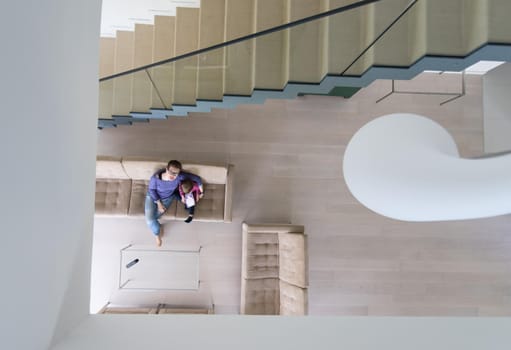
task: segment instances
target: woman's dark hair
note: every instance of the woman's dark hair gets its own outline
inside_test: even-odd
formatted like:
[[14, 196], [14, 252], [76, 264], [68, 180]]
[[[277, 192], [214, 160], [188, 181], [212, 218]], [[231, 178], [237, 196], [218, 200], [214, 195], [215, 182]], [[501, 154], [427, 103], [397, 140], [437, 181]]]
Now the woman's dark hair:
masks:
[[182, 165], [179, 161], [175, 160], [171, 160], [168, 162], [167, 169], [171, 167], [181, 170], [182, 170]]

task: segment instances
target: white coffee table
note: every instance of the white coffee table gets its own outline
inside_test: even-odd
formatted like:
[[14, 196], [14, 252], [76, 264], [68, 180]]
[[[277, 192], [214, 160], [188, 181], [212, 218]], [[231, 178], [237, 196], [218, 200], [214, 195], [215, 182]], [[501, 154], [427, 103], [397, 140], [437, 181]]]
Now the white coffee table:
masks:
[[175, 250], [158, 248], [138, 247], [130, 245], [120, 250], [120, 260], [119, 289], [156, 290], [199, 290], [199, 262], [200, 250], [192, 251]]

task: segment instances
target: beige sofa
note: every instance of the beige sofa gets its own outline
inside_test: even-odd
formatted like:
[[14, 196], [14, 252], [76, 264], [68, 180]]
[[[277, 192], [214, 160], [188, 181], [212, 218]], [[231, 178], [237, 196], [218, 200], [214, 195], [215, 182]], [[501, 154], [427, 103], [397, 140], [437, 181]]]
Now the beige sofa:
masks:
[[[145, 198], [150, 177], [158, 170], [166, 167], [168, 160], [154, 160], [138, 158], [126, 158], [98, 157], [96, 164], [96, 182], [95, 215], [144, 217], [144, 208]], [[197, 206], [194, 216], [195, 221], [232, 222], [232, 165], [204, 165], [187, 163], [183, 162], [183, 170], [200, 176], [204, 184], [204, 196]], [[184, 220], [188, 215], [182, 204], [175, 201], [163, 216], [162, 220]]]
[[308, 307], [308, 270], [307, 237], [304, 233], [304, 227], [299, 225], [279, 224], [252, 224], [242, 223], [242, 265], [240, 314], [294, 315], [306, 315]]

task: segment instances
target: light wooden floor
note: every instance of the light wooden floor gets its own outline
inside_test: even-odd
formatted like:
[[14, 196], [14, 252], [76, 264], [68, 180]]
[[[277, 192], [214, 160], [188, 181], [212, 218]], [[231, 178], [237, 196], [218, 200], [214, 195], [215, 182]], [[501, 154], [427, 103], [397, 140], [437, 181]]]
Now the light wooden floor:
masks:
[[[98, 155], [147, 156], [211, 162], [231, 163], [235, 165], [234, 220], [232, 224], [191, 223], [172, 222], [166, 225], [165, 246], [173, 247], [202, 245], [201, 264], [202, 289], [196, 296], [158, 293], [130, 294], [102, 290], [100, 298], [120, 303], [149, 303], [152, 299], [171, 304], [204, 303], [211, 297], [217, 313], [238, 313], [240, 293], [241, 222], [290, 222], [304, 225], [309, 236], [310, 281], [309, 296], [309, 314], [314, 315], [355, 315], [490, 316], [511, 315], [511, 215], [481, 220], [434, 223], [408, 223], [391, 220], [372, 213], [357, 202], [346, 188], [342, 174], [343, 151], [355, 131], [375, 117], [392, 112], [412, 112], [430, 117], [448, 129], [456, 140], [462, 156], [482, 155], [483, 135], [481, 76], [467, 76], [467, 95], [443, 106], [438, 105], [450, 96], [394, 94], [379, 104], [374, 102], [390, 90], [390, 81], [377, 81], [349, 99], [331, 97], [307, 96], [292, 100], [269, 100], [263, 105], [245, 105], [232, 110], [216, 110], [210, 113], [99, 131]], [[153, 244], [153, 240], [142, 219], [95, 219], [94, 256], [100, 260], [112, 254], [116, 257], [109, 268], [105, 262], [100, 268], [114, 276], [118, 264], [118, 250], [128, 243]], [[395, 83], [398, 90], [460, 92], [460, 75], [423, 74], [412, 81]], [[98, 262], [93, 263], [93, 287], [101, 289], [108, 277], [98, 278]]]

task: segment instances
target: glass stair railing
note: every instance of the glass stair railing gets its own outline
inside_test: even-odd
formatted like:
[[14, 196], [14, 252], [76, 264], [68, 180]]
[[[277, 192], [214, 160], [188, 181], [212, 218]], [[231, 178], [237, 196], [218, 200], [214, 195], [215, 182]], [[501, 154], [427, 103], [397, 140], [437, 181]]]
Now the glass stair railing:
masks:
[[[292, 98], [305, 94], [330, 94], [334, 91], [355, 91], [379, 78], [392, 79], [409, 79], [426, 69], [459, 70], [484, 58], [510, 60], [511, 26], [505, 18], [505, 13], [511, 13], [511, 3], [503, 0], [380, 0], [358, 1], [331, 0], [330, 5], [338, 5], [335, 9], [295, 21], [292, 12], [288, 23], [184, 54], [176, 50], [177, 57], [100, 79], [99, 114], [98, 127], [102, 128], [176, 116], [185, 116], [190, 112], [208, 112], [213, 108], [234, 108], [237, 104], [261, 104], [268, 98]], [[266, 15], [254, 13], [254, 21], [271, 16], [281, 17], [284, 13], [275, 12]], [[198, 41], [189, 45], [199, 46]]]

